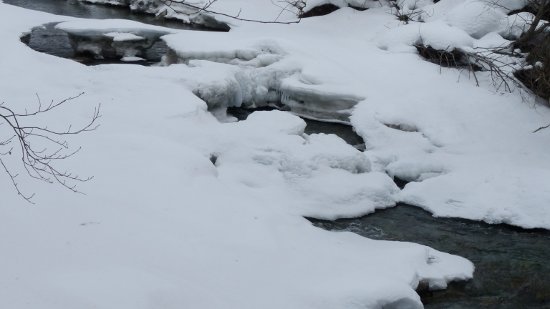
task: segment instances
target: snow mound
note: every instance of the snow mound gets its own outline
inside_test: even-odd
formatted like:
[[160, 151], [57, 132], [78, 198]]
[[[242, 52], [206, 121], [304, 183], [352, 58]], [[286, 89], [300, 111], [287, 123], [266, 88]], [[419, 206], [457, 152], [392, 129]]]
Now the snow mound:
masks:
[[108, 33], [126, 33], [126, 35], [133, 34], [139, 36], [139, 33], [159, 33], [166, 34], [177, 31], [168, 28], [140, 23], [135, 21], [115, 19], [91, 20], [82, 19], [78, 20], [74, 20], [60, 23], [55, 27], [70, 33], [78, 34], [96, 32], [107, 34]]
[[253, 66], [266, 66], [279, 60], [283, 57], [285, 53], [274, 40], [225, 40], [228, 34], [222, 33], [202, 33], [189, 31], [177, 34], [164, 36], [163, 39], [172, 50], [175, 58], [170, 60], [172, 62], [183, 63], [187, 63], [191, 60], [205, 60], [224, 63]]
[[450, 25], [462, 29], [474, 38], [480, 38], [491, 32], [497, 32], [501, 30], [504, 24], [507, 19], [507, 15], [503, 12], [487, 4], [486, 2], [477, 0], [470, 0], [458, 5], [447, 13], [446, 20]]
[[441, 21], [423, 23], [415, 23], [406, 25], [392, 29], [380, 37], [378, 45], [380, 48], [391, 51], [416, 51], [412, 46], [416, 44], [421, 44], [426, 46], [430, 46], [436, 49], [449, 50], [461, 47], [472, 47], [474, 41], [471, 36], [461, 29], [456, 27], [450, 26]]

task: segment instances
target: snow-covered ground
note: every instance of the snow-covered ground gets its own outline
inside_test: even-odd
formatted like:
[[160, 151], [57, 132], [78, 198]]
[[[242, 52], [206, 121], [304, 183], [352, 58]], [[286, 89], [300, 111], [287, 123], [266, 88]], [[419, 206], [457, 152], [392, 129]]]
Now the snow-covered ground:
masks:
[[[16, 195], [8, 177], [0, 177], [2, 200], [0, 308], [383, 308], [415, 308], [423, 306], [414, 290], [420, 281], [428, 281], [432, 288], [444, 288], [449, 280], [471, 278], [474, 267], [467, 260], [415, 244], [369, 240], [350, 233], [330, 233], [313, 227], [303, 216], [334, 218], [360, 215], [404, 201], [428, 209], [436, 215], [453, 216], [532, 227], [550, 228], [550, 188], [545, 181], [550, 175], [549, 131], [530, 133], [550, 120], [550, 111], [514, 94], [496, 92], [487, 76], [479, 72], [480, 87], [464, 72], [441, 68], [420, 59], [411, 46], [419, 37], [440, 46], [471, 47], [496, 42], [495, 36], [511, 28], [503, 19], [480, 30], [464, 26], [472, 1], [441, 1], [435, 5], [424, 1], [432, 16], [428, 23], [404, 26], [383, 7], [360, 12], [346, 7], [324, 17], [307, 19], [291, 25], [241, 23], [233, 20], [230, 33], [175, 31], [164, 37], [176, 59], [168, 66], [103, 65], [92, 67], [33, 51], [18, 39], [36, 25], [64, 21], [56, 27], [70, 31], [100, 31], [120, 39], [136, 38], [156, 27], [116, 20], [99, 23], [35, 12], [0, 4], [0, 100], [19, 111], [36, 105], [35, 92], [45, 101], [61, 99], [82, 92], [86, 93], [50, 117], [50, 126], [85, 123], [96, 104], [102, 103], [101, 129], [73, 140], [84, 147], [82, 153], [59, 164], [95, 179], [80, 186], [85, 196], [19, 176], [20, 188], [37, 193], [32, 207]], [[304, 121], [286, 112], [259, 112], [238, 123], [223, 115], [225, 105], [258, 105], [273, 96], [301, 112], [341, 116], [341, 121], [349, 121], [366, 140], [367, 152], [360, 152], [332, 134], [303, 135]], [[263, 18], [276, 11], [267, 1], [234, 1], [216, 1], [216, 10], [244, 10], [248, 15]], [[399, 190], [389, 176], [416, 181]], [[452, 19], [445, 13], [465, 11]], [[16, 169], [17, 158], [5, 158]], [[206, 107], [218, 111], [215, 118]]]
[[[293, 112], [319, 118], [331, 118], [342, 121], [351, 121], [357, 132], [367, 140], [367, 154], [375, 169], [412, 182], [399, 194], [397, 200], [422, 207], [438, 216], [459, 217], [495, 223], [506, 223], [529, 228], [536, 227], [550, 228], [550, 187], [545, 180], [550, 174], [548, 141], [549, 131], [531, 132], [550, 121], [550, 111], [519, 91], [510, 94], [495, 88], [488, 73], [476, 73], [480, 87], [469, 72], [443, 68], [420, 59], [413, 44], [421, 43], [440, 49], [460, 48], [469, 51], [505, 46], [527, 28], [529, 13], [507, 15], [511, 10], [521, 8], [525, 1], [442, 0], [435, 4], [431, 1], [399, 1], [404, 11], [418, 10], [416, 16], [426, 22], [412, 22], [406, 25], [396, 19], [388, 8], [368, 2], [371, 9], [361, 12], [346, 8], [344, 1], [330, 1], [344, 8], [321, 18], [305, 19], [298, 25], [264, 25], [241, 23], [226, 17], [217, 17], [234, 27], [230, 33], [206, 33], [184, 32], [163, 37], [182, 62], [205, 73], [191, 82], [194, 92], [212, 106], [255, 105], [272, 97], [274, 88]], [[229, 12], [246, 6], [246, 13], [261, 11], [260, 16], [276, 16], [273, 7], [261, 1], [244, 4], [236, 0], [217, 1], [212, 9]], [[291, 14], [283, 11], [283, 20], [291, 20]], [[313, 1], [307, 5], [322, 4], [328, 1]]]

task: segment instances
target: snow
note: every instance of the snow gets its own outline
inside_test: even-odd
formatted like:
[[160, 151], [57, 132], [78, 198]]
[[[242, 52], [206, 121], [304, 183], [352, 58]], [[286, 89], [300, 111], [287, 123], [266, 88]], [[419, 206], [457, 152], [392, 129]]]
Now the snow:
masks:
[[134, 32], [145, 33], [167, 34], [175, 30], [157, 26], [144, 24], [142, 23], [129, 20], [117, 19], [88, 20], [84, 19], [79, 20], [73, 20], [61, 23], [55, 26], [56, 28], [61, 29], [70, 33], [79, 34], [94, 32], [101, 32], [105, 34], [115, 34], [120, 35], [124, 34], [126, 39]]
[[144, 38], [131, 33], [117, 32], [110, 32], [105, 34], [105, 36], [113, 38], [113, 41], [117, 42], [126, 41], [138, 41], [146, 39]]
[[441, 21], [433, 21], [435, 22], [408, 24], [398, 28], [395, 28], [383, 34], [379, 40], [379, 48], [391, 51], [404, 51], [415, 50], [411, 47], [416, 44], [422, 44], [426, 46], [430, 46], [436, 49], [451, 50], [458, 47], [472, 47], [474, 39], [463, 30], [459, 28], [447, 25]]
[[[380, 171], [373, 171], [368, 157], [335, 136], [319, 134], [304, 135], [304, 120], [285, 112], [254, 113], [247, 121], [220, 123], [207, 109], [207, 104], [192, 93], [198, 83], [218, 80], [250, 69], [249, 74], [297, 75], [295, 82], [324, 84], [331, 78], [316, 78], [318, 69], [300, 69], [297, 57], [275, 62], [273, 68], [211, 62], [207, 59], [167, 66], [147, 67], [120, 64], [87, 67], [68, 59], [58, 58], [32, 50], [20, 42], [20, 35], [41, 24], [70, 19], [0, 4], [0, 32], [4, 42], [0, 54], [0, 98], [18, 110], [35, 107], [34, 91], [45, 101], [56, 101], [82, 91], [86, 94], [42, 120], [54, 126], [85, 123], [96, 104], [102, 103], [101, 127], [97, 131], [70, 139], [72, 144], [85, 146], [79, 155], [59, 164], [82, 175], [94, 175], [94, 180], [79, 186], [87, 195], [76, 194], [22, 177], [18, 178], [22, 188], [36, 193], [36, 207], [31, 207], [16, 195], [8, 179], [0, 177], [0, 184], [4, 190], [0, 233], [11, 236], [0, 244], [4, 272], [0, 282], [0, 305], [7, 308], [205, 308], [312, 308], [357, 307], [378, 308], [400, 304], [415, 308], [423, 307], [415, 290], [420, 281], [428, 281], [435, 288], [444, 288], [448, 281], [472, 278], [473, 266], [469, 261], [418, 244], [369, 240], [351, 233], [331, 233], [314, 227], [302, 217], [306, 215], [330, 218], [359, 215], [395, 204], [398, 190], [389, 177]], [[150, 26], [115, 20], [100, 22], [74, 19], [57, 26], [73, 33], [130, 33], [138, 35], [151, 30]], [[324, 86], [324, 92], [354, 95], [342, 84]], [[5, 158], [18, 173], [17, 158]]]
[[[233, 26], [229, 34], [166, 29], [123, 20], [82, 20], [39, 13], [0, 4], [0, 33], [4, 41], [0, 54], [0, 100], [21, 110], [35, 106], [34, 91], [45, 100], [59, 100], [84, 90], [86, 94], [48, 119], [54, 125], [85, 122], [96, 104], [102, 103], [101, 129], [70, 141], [86, 146], [78, 156], [60, 164], [83, 175], [95, 175], [94, 180], [81, 186], [86, 195], [74, 194], [21, 177], [21, 187], [37, 193], [37, 207], [30, 207], [14, 193], [8, 178], [0, 178], [4, 190], [0, 233], [14, 236], [0, 243], [4, 271], [0, 283], [0, 306], [8, 308], [338, 308], [423, 307], [415, 289], [422, 280], [435, 289], [445, 288], [449, 281], [472, 278], [473, 266], [469, 261], [418, 244], [371, 240], [349, 233], [332, 233], [313, 227], [303, 216], [331, 219], [363, 215], [404, 202], [424, 208], [437, 216], [458, 217], [520, 226], [550, 228], [550, 191], [545, 181], [550, 175], [549, 130], [530, 133], [550, 120], [550, 110], [515, 92], [509, 94], [495, 89], [487, 72], [476, 72], [480, 87], [467, 72], [438, 66], [420, 59], [412, 44], [421, 43], [443, 49], [489, 48], [505, 44], [510, 25], [502, 7], [485, 6], [481, 17], [473, 13], [480, 1], [420, 1], [416, 8], [426, 12], [425, 23], [402, 24], [386, 7], [373, 7], [363, 12], [344, 7], [326, 16], [301, 20], [299, 24], [254, 24], [223, 18]], [[172, 50], [161, 65], [150, 67], [117, 64], [86, 67], [76, 62], [32, 51], [18, 38], [34, 26], [64, 20], [56, 27], [78, 35], [105, 34], [122, 39], [160, 35]], [[227, 106], [260, 106], [271, 101], [287, 104], [295, 114], [350, 123], [365, 140], [367, 151], [361, 152], [334, 135], [304, 134], [305, 122], [289, 112], [256, 112], [240, 123], [224, 114]], [[266, 1], [216, 1], [211, 9], [236, 12], [245, 7], [242, 17], [273, 18], [281, 11]], [[401, 191], [391, 177], [412, 181]], [[281, 20], [293, 19], [287, 11]]]
[[474, 42], [474, 48], [490, 48], [488, 49], [495, 48], [503, 48], [509, 46], [512, 42], [503, 38], [500, 34], [493, 32], [491, 32]]
[[451, 25], [462, 29], [475, 38], [480, 38], [489, 33], [494, 32], [499, 30], [503, 22], [507, 17], [505, 13], [491, 8], [488, 4], [477, 0], [469, 0], [455, 7], [449, 11], [446, 17], [446, 21]]
[[[178, 62], [182, 62], [187, 63], [191, 60], [205, 60], [226, 63], [232, 61], [240, 61], [239, 64], [247, 64], [255, 66], [266, 66], [277, 61], [284, 53], [278, 45], [273, 41], [266, 39], [260, 42], [243, 40], [229, 41], [225, 40], [225, 33], [210, 33], [206, 34], [194, 31], [187, 31], [177, 34], [164, 36], [163, 39], [167, 44], [174, 51], [178, 58]], [[269, 59], [267, 63], [263, 63], [262, 59]]]

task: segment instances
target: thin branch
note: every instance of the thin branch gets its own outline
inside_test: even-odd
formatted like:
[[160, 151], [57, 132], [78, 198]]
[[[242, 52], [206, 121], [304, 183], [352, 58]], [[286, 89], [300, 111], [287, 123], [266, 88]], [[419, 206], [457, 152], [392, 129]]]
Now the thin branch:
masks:
[[542, 126], [533, 131], [532, 133], [536, 133], [542, 130], [546, 129], [550, 127], [550, 124], [549, 124], [545, 126]]
[[295, 24], [300, 22], [302, 18], [300, 18], [302, 11], [305, 6], [305, 2], [301, 0], [295, 1], [287, 0], [288, 6], [282, 10], [288, 10], [289, 5], [290, 6], [294, 7], [298, 10], [297, 14], [298, 18], [296, 20], [288, 21], [277, 21], [281, 14], [274, 20], [264, 20], [244, 18], [240, 17], [241, 10], [236, 14], [230, 14], [222, 12], [211, 10], [210, 6], [218, 0], [209, 0], [205, 5], [201, 6], [194, 4], [189, 3], [184, 0], [158, 0], [169, 8], [176, 13], [183, 13], [178, 9], [174, 7], [174, 4], [178, 4], [188, 8], [196, 10], [193, 14], [207, 13], [209, 14], [222, 16], [237, 20], [248, 22], [266, 24]]

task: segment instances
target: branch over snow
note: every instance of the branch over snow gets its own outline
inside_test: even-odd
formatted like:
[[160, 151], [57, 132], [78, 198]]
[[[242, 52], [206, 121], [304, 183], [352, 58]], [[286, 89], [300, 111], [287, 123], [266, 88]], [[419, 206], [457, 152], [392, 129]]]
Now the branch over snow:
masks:
[[76, 128], [69, 124], [67, 128], [62, 130], [52, 129], [47, 126], [31, 124], [28, 122], [42, 115], [48, 114], [59, 107], [76, 99], [85, 93], [81, 93], [57, 102], [52, 101], [45, 105], [37, 94], [38, 107], [32, 111], [16, 112], [4, 103], [0, 103], [0, 127], [2, 135], [0, 139], [0, 165], [10, 180], [18, 195], [27, 201], [31, 203], [35, 193], [27, 194], [22, 191], [17, 180], [19, 176], [7, 162], [10, 156], [20, 156], [20, 161], [27, 175], [31, 178], [49, 183], [56, 183], [71, 191], [80, 193], [75, 183], [89, 181], [93, 177], [82, 177], [69, 171], [59, 169], [56, 162], [70, 158], [81, 150], [81, 147], [71, 148], [66, 138], [71, 135], [78, 135], [82, 133], [96, 130], [98, 126], [97, 122], [100, 117], [100, 106], [97, 106], [88, 122]]
[[[304, 0], [287, 0], [277, 1], [273, 0], [271, 1], [274, 5], [278, 6], [281, 10], [278, 16], [273, 20], [265, 20], [245, 18], [241, 17], [242, 8], [236, 14], [232, 14], [216, 11], [209, 8], [219, 0], [209, 0], [203, 5], [199, 5], [191, 3], [186, 0], [158, 0], [176, 13], [185, 13], [173, 5], [177, 4], [197, 11], [192, 14], [208, 13], [209, 14], [222, 16], [237, 20], [254, 23], [271, 24], [292, 24], [299, 23], [301, 20], [300, 16], [302, 15], [306, 4]], [[286, 11], [297, 14], [297, 19], [290, 21], [278, 21], [279, 17]], [[291, 8], [297, 9], [295, 13]]]

